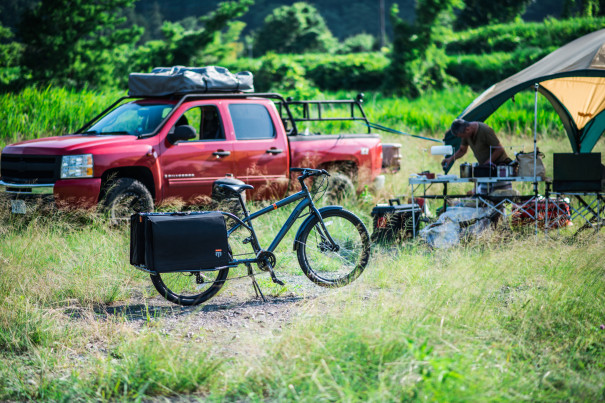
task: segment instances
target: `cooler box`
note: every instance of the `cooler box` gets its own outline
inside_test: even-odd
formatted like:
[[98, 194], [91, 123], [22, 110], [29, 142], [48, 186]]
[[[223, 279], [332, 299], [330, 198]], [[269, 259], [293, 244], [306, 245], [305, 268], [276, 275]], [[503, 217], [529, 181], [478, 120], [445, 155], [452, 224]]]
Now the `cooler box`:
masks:
[[399, 239], [413, 238], [414, 221], [415, 219], [415, 231], [418, 232], [421, 207], [417, 204], [400, 204], [399, 199], [390, 199], [388, 205], [378, 205], [374, 207], [371, 213], [373, 220], [373, 232], [371, 237], [372, 241], [379, 242], [392, 242]]
[[228, 242], [227, 231], [224, 216], [219, 212], [194, 212], [190, 213], [138, 213], [131, 216], [130, 263], [136, 266], [143, 266], [148, 270], [160, 273], [186, 271], [196, 271], [224, 266], [232, 260]]

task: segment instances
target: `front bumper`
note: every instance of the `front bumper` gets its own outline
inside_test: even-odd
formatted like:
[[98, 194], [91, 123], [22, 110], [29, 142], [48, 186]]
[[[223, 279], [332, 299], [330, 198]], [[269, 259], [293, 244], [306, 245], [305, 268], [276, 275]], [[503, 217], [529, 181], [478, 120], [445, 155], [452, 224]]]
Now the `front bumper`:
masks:
[[62, 208], [82, 208], [86, 209], [94, 207], [98, 202], [101, 186], [101, 178], [79, 178], [77, 179], [68, 179], [60, 180], [52, 184], [20, 184], [10, 183], [0, 180], [0, 192], [5, 195], [10, 199], [35, 200], [53, 203]]
[[380, 190], [384, 188], [385, 184], [385, 180], [386, 180], [385, 176], [381, 174], [382, 175], [378, 175], [374, 180], [372, 184], [372, 188], [375, 190]]
[[54, 192], [54, 188], [55, 184], [24, 184], [8, 183], [0, 180], [0, 191], [10, 195], [21, 196], [49, 195], [52, 195]]

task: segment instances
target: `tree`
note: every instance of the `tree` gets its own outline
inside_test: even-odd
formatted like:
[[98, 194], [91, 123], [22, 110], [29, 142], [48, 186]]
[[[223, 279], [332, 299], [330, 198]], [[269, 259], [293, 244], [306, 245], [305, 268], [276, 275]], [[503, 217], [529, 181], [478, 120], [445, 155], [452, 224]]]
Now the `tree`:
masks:
[[283, 6], [275, 9], [270, 15], [265, 18], [264, 23], [256, 34], [254, 50], [256, 55], [261, 55], [269, 51], [280, 53], [326, 52], [332, 50], [336, 44], [336, 41], [316, 8], [304, 2], [298, 2], [290, 6]]
[[131, 6], [135, 0], [100, 0], [91, 2], [86, 0], [42, 0], [37, 6], [25, 13], [19, 27], [20, 36], [25, 47], [22, 62], [22, 66], [31, 73], [33, 79], [38, 82], [48, 82], [67, 83], [73, 85], [82, 85], [86, 83], [97, 85], [114, 83], [113, 70], [116, 62], [138, 39], [142, 30], [136, 26], [123, 29], [117, 28], [126, 20], [119, 15], [121, 8]]
[[414, 97], [419, 95], [428, 88], [441, 88], [452, 80], [445, 72], [446, 57], [443, 48], [435, 44], [436, 37], [435, 33], [441, 26], [439, 20], [444, 13], [451, 13], [454, 6], [460, 5], [456, 0], [418, 0], [416, 7], [416, 20], [412, 24], [400, 18], [397, 4], [393, 5], [390, 15], [394, 33], [393, 45], [390, 56], [391, 61], [387, 70], [388, 78], [385, 83], [385, 91], [390, 92], [398, 92]]
[[459, 15], [454, 26], [458, 29], [463, 29], [477, 27], [490, 24], [510, 22], [524, 13], [526, 8], [533, 0], [502, 0], [498, 1], [490, 0], [464, 0], [465, 6], [463, 10]]
[[[209, 14], [198, 19], [201, 29], [186, 30], [181, 24], [166, 21], [162, 26], [163, 40], [150, 41], [136, 50], [131, 60], [131, 67], [141, 72], [158, 66], [189, 65], [201, 60], [218, 60], [221, 54], [228, 54], [232, 49], [231, 41], [238, 36], [243, 28], [242, 23], [233, 20], [246, 13], [253, 0], [241, 0], [237, 1], [229, 1], [220, 3], [217, 9]], [[204, 53], [212, 45], [213, 56]], [[198, 26], [189, 21], [191, 27]], [[221, 38], [225, 39], [228, 43], [222, 43]], [[226, 33], [221, 32], [227, 27]]]
[[568, 18], [574, 15], [578, 14], [582, 16], [591, 17], [602, 15], [605, 11], [605, 0], [565, 0], [563, 7], [563, 12], [562, 14], [564, 18]]

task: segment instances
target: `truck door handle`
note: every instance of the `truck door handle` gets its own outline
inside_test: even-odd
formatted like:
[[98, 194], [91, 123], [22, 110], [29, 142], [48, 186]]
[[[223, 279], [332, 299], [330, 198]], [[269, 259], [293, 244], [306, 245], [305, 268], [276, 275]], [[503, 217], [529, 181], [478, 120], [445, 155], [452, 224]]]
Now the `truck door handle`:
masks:
[[214, 152], [213, 153], [212, 155], [217, 157], [217, 158], [229, 156], [232, 153], [229, 151], [218, 150]]
[[272, 148], [267, 150], [266, 149], [266, 153], [273, 154], [279, 154], [283, 152], [283, 150], [282, 149]]

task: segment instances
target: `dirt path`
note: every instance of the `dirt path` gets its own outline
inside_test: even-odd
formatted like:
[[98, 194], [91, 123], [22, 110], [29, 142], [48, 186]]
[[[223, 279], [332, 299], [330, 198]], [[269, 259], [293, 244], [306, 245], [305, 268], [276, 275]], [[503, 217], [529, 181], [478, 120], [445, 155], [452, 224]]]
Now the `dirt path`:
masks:
[[109, 306], [97, 307], [94, 312], [97, 319], [116, 317], [123, 317], [127, 325], [139, 332], [151, 323], [162, 333], [193, 340], [197, 342], [213, 343], [212, 350], [228, 355], [237, 355], [243, 352], [242, 348], [238, 348], [237, 340], [252, 337], [260, 339], [278, 334], [291, 323], [294, 317], [304, 314], [307, 305], [332, 290], [315, 285], [304, 276], [290, 275], [279, 276], [286, 284], [288, 290], [280, 295], [270, 295], [270, 290], [260, 282], [267, 301], [257, 298], [248, 278], [229, 281], [217, 296], [198, 307], [183, 307], [170, 303], [158, 295], [150, 298], [134, 298], [128, 301], [120, 301]]

